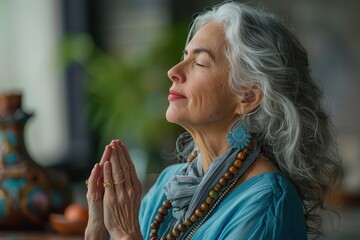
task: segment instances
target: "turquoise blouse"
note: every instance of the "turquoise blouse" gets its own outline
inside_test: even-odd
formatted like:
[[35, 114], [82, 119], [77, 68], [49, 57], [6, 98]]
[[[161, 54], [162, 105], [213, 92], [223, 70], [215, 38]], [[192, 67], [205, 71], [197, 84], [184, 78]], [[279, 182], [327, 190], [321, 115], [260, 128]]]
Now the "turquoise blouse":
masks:
[[[296, 190], [292, 184], [286, 179], [284, 175], [278, 172], [271, 172], [258, 175], [244, 182], [237, 187], [224, 198], [204, 224], [197, 230], [192, 239], [220, 240], [223, 239], [232, 240], [238, 239], [245, 240], [249, 239], [258, 240], [263, 239], [267, 240], [274, 239], [278, 240], [287, 239], [296, 240], [307, 239], [306, 226], [301, 201]], [[165, 169], [160, 175], [154, 185], [143, 198], [140, 211], [140, 221], [141, 229], [144, 239], [149, 239], [151, 229], [150, 225], [154, 220], [158, 210], [161, 206], [165, 198], [163, 187], [184, 165], [184, 162], [179, 164], [175, 164]], [[170, 209], [159, 229], [159, 236], [162, 236], [167, 231], [167, 227], [172, 219]]]

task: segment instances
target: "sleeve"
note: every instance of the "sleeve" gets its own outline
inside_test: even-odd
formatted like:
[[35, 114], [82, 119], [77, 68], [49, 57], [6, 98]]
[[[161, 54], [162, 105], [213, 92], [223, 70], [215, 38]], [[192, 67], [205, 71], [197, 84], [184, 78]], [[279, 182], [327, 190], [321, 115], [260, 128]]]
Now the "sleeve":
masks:
[[[294, 240], [303, 240], [307, 239], [305, 220], [301, 202], [295, 190], [291, 188], [284, 189], [282, 185], [281, 187], [273, 188], [273, 191], [259, 198], [254, 202], [246, 207], [248, 208], [241, 213], [246, 215], [239, 218], [234, 217], [230, 220], [232, 223], [226, 226], [219, 239], [231, 239], [254, 240], [264, 239], [269, 240], [285, 240], [289, 239]], [[282, 188], [282, 192], [278, 190]]]

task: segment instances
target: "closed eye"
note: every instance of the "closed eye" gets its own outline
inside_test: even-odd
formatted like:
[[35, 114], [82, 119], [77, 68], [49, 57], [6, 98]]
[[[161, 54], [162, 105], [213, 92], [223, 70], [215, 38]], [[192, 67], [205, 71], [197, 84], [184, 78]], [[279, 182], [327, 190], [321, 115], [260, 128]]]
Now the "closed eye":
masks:
[[197, 62], [195, 62], [195, 65], [202, 67], [204, 67], [206, 66]]

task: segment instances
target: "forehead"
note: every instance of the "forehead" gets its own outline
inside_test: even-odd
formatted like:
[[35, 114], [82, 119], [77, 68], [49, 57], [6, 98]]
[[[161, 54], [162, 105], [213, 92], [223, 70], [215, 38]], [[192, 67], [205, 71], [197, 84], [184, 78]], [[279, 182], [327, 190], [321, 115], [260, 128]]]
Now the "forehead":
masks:
[[[204, 48], [208, 48], [210, 49], [217, 55], [219, 54], [224, 55], [224, 51], [226, 43], [225, 38], [224, 28], [223, 24], [214, 22], [209, 22], [199, 29], [195, 34], [189, 43], [187, 47], [188, 48], [196, 48], [200, 47]], [[192, 49], [187, 49], [190, 50]]]

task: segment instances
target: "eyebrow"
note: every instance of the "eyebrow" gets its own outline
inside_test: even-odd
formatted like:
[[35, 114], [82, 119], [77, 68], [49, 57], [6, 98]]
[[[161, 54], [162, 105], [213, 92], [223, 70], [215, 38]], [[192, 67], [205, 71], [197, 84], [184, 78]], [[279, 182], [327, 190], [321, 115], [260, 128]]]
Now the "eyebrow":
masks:
[[[191, 51], [195, 54], [203, 53], [203, 52], [208, 54], [212, 59], [214, 62], [215, 60], [215, 56], [213, 52], [209, 49], [205, 48], [196, 48]], [[182, 52], [186, 55], [188, 54], [188, 52], [186, 49]]]

